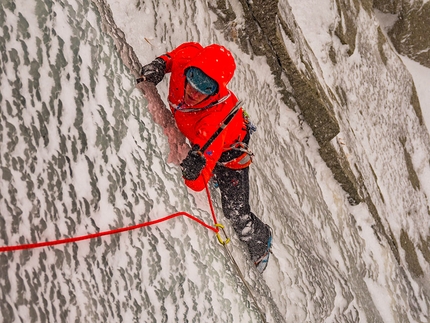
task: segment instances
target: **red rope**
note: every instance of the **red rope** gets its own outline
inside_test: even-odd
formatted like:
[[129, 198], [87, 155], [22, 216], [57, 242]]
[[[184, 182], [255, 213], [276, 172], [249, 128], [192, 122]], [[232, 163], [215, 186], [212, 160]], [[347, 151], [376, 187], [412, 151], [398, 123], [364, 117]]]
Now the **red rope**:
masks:
[[[205, 227], [213, 232], [218, 233], [219, 229], [215, 227], [211, 226], [207, 224], [201, 220], [185, 212], [178, 212], [159, 219], [131, 226], [96, 233], [87, 235], [63, 239], [58, 240], [35, 243], [26, 244], [11, 246], [6, 246], [0, 247], [0, 252], [4, 252], [37, 248], [62, 244], [71, 243], [84, 240], [92, 239], [103, 236], [117, 234], [122, 232], [129, 231], [153, 225], [169, 220], [178, 216], [185, 216]], [[213, 216], [215, 220], [215, 218], [213, 212]]]
[[214, 224], [217, 224], [217, 221], [213, 205], [210, 193], [209, 191], [207, 182], [205, 180], [205, 187], [208, 200], [212, 216]]

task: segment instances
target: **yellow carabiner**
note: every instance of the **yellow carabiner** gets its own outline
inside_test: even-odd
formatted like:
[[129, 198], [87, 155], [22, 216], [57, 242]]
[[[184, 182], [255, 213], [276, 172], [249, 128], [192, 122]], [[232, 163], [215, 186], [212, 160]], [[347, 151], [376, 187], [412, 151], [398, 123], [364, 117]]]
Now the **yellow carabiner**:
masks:
[[[230, 238], [226, 237], [228, 238], [226, 240], [222, 240], [222, 239], [219, 232], [216, 235], [218, 240], [220, 244], [225, 245], [230, 242]], [[219, 228], [224, 229], [224, 226], [222, 224], [218, 223], [214, 225], [216, 226], [215, 227]], [[225, 232], [224, 233], [225, 235]]]

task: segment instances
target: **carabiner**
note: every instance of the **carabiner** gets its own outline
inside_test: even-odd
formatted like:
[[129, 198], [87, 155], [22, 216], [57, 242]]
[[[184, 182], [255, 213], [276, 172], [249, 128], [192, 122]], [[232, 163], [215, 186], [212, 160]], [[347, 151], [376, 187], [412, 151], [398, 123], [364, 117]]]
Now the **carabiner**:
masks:
[[[230, 237], [229, 239], [226, 235], [227, 238], [226, 240], [222, 240], [221, 236], [220, 235], [219, 230], [218, 233], [216, 235], [218, 240], [221, 245], [225, 245], [229, 243], [230, 241]], [[222, 224], [218, 223], [217, 224], [216, 222], [215, 227], [219, 228], [224, 229], [224, 227]], [[223, 231], [226, 236], [225, 232], [223, 229]]]

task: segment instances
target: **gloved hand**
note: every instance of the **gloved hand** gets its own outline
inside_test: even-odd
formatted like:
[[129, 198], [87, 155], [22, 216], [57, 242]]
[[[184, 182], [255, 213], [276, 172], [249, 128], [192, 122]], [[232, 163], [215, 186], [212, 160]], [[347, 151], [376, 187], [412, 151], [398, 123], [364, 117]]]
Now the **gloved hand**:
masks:
[[156, 58], [155, 60], [148, 64], [142, 67], [141, 72], [142, 78], [137, 79], [137, 82], [146, 81], [154, 83], [156, 85], [162, 80], [165, 74], [166, 62], [161, 58]]
[[203, 154], [199, 151], [200, 147], [198, 145], [194, 145], [188, 153], [187, 157], [183, 160], [181, 164], [183, 177], [188, 180], [196, 180], [199, 176], [206, 164], [206, 160]]

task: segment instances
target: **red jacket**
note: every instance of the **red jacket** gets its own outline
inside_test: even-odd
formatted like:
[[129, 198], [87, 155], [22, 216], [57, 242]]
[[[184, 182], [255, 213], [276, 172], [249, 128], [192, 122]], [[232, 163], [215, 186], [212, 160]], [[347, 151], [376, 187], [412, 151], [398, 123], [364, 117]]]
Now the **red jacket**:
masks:
[[[192, 144], [196, 144], [202, 147], [219, 127], [221, 123], [234, 107], [238, 100], [234, 94], [226, 87], [233, 76], [236, 65], [230, 52], [222, 46], [214, 44], [203, 48], [199, 43], [191, 42], [183, 44], [161, 57], [166, 63], [166, 73], [171, 73], [168, 100], [179, 130], [189, 139]], [[208, 148], [205, 153], [206, 165], [201, 174], [195, 181], [185, 180], [186, 185], [197, 192], [205, 189], [205, 183], [211, 178], [213, 170], [222, 153], [229, 148], [236, 142], [242, 141], [247, 133], [242, 107], [228, 125]], [[190, 66], [199, 68], [218, 83], [219, 89], [217, 93], [195, 106], [186, 106], [184, 102], [185, 84], [186, 80], [185, 71]]]

